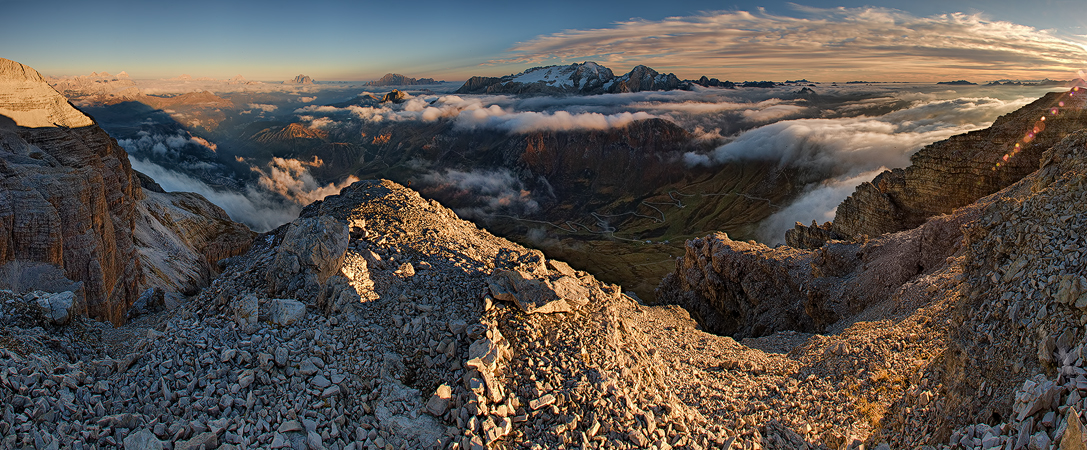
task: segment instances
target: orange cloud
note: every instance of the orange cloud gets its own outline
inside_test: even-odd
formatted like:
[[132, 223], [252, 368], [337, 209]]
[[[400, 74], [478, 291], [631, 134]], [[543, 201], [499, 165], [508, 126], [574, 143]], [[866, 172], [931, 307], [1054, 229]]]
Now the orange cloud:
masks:
[[872, 7], [823, 9], [796, 6], [799, 17], [773, 15], [762, 12], [718, 12], [686, 17], [672, 17], [658, 21], [635, 20], [619, 22], [608, 28], [572, 30], [541, 36], [510, 48], [508, 57], [488, 62], [492, 64], [522, 64], [559, 63], [597, 59], [618, 65], [644, 64], [691, 79], [703, 74], [737, 80], [810, 78], [824, 81], [873, 80], [929, 81], [963, 77], [984, 80], [1004, 78], [1074, 78], [1087, 58], [1087, 42], [1081, 36], [1061, 36], [1053, 32], [1007, 22], [985, 20], [982, 16], [957, 13], [920, 18], [899, 10]]

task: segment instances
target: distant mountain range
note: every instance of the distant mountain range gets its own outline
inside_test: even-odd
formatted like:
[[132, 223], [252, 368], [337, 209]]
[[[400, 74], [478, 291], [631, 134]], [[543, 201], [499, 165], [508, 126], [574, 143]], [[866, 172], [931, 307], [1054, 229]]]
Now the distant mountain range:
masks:
[[301, 74], [291, 79], [293, 80], [288, 80], [283, 83], [285, 84], [301, 84], [308, 85], [316, 83], [311, 77], [306, 75]]
[[427, 85], [432, 85], [444, 83], [446, 81], [437, 81], [432, 78], [415, 78], [407, 77], [401, 74], [392, 73], [388, 73], [381, 77], [380, 79], [368, 82], [364, 85], [369, 86], [404, 86]]
[[564, 66], [556, 65], [531, 68], [521, 73], [502, 77], [483, 77], [475, 76], [469, 79], [457, 92], [463, 94], [517, 94], [540, 95], [565, 95], [576, 94], [583, 95], [665, 90], [690, 89], [693, 82], [681, 80], [672, 73], [662, 74], [644, 65], [635, 66], [629, 73], [617, 77], [611, 69], [594, 62], [585, 62]]

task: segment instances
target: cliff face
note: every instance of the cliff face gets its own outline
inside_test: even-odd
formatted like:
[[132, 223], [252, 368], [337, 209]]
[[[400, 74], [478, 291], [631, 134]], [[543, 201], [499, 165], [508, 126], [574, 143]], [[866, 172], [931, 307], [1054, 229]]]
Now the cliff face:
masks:
[[137, 206], [139, 217], [133, 232], [138, 251], [140, 265], [145, 275], [143, 287], [157, 287], [169, 292], [192, 293], [209, 283], [219, 272], [218, 261], [242, 254], [247, 250], [256, 234], [241, 224], [231, 220], [223, 210], [198, 194], [182, 192], [167, 193], [163, 191], [146, 176], [137, 172], [137, 177], [143, 188], [144, 199]]
[[822, 242], [812, 236], [828, 234], [838, 239], [855, 238], [865, 235], [872, 236], [914, 228], [933, 216], [947, 213], [1012, 184], [1037, 169], [1041, 154], [1069, 134], [1087, 125], [1086, 92], [1068, 91], [1051, 93], [1014, 112], [998, 118], [991, 127], [957, 136], [927, 146], [912, 156], [909, 168], [885, 171], [870, 182], [860, 185], [854, 193], [839, 205], [834, 221], [821, 231], [808, 232], [803, 225], [787, 233], [786, 241], [789, 246], [813, 248]]
[[[134, 233], [138, 221], [142, 225], [149, 220], [144, 212], [147, 199], [132, 170], [126, 152], [87, 116], [76, 109], [46, 83], [35, 70], [12, 61], [0, 59], [0, 231], [0, 265], [12, 267], [42, 263], [62, 268], [65, 276], [76, 285], [77, 310], [90, 316], [122, 324], [127, 311], [148, 280], [143, 273], [151, 269], [140, 264], [141, 245]], [[207, 239], [210, 244], [197, 249], [202, 261], [217, 254], [236, 253], [243, 250], [216, 237]], [[185, 283], [207, 283], [210, 272]], [[30, 284], [23, 276], [21, 289], [46, 288]], [[208, 215], [206, 199], [197, 214]], [[182, 227], [180, 223], [168, 223], [168, 227]], [[209, 217], [219, 218], [212, 210]], [[230, 233], [241, 231], [234, 227]]]
[[43, 262], [62, 267], [68, 278], [82, 283], [82, 309], [92, 316], [120, 323], [141, 281], [132, 234], [140, 192], [133, 182], [131, 168], [125, 151], [89, 118], [74, 108], [32, 69], [9, 60], [0, 60], [0, 121], [5, 122], [0, 128], [0, 216], [0, 262], [23, 261]]
[[642, 192], [649, 186], [656, 186], [676, 178], [684, 168], [678, 161], [678, 156], [691, 139], [689, 133], [669, 121], [658, 119], [635, 121], [623, 128], [598, 131], [576, 132], [539, 132], [528, 135], [516, 145], [523, 150], [518, 157], [534, 174], [546, 176], [555, 187], [557, 195], [561, 198], [583, 192], [598, 192], [594, 187], [614, 186], [626, 191]]
[[900, 294], [910, 280], [945, 268], [947, 258], [959, 250], [962, 238], [961, 226], [976, 219], [979, 208], [971, 207], [952, 216], [940, 217], [912, 230], [885, 235], [861, 242], [832, 242], [812, 251], [784, 246], [771, 248], [759, 243], [733, 241], [723, 233], [716, 233], [703, 238], [687, 241], [685, 255], [677, 259], [675, 272], [666, 276], [657, 291], [658, 299], [685, 307], [708, 332], [739, 337], [756, 337], [789, 330], [822, 334], [839, 321], [847, 322], [867, 308]]

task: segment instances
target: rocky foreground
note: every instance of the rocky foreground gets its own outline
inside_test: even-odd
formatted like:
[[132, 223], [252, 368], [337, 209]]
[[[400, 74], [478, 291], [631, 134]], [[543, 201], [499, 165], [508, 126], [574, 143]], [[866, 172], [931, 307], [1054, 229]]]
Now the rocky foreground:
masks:
[[[892, 448], [910, 448], [926, 444], [964, 448], [1083, 448], [1082, 412], [1087, 408], [1087, 370], [1083, 367], [1087, 345], [1087, 243], [1082, 233], [1087, 227], [1087, 129], [1069, 133], [1064, 120], [1065, 137], [1037, 156], [1039, 168], [1014, 184], [948, 214], [933, 216], [914, 229], [853, 240], [825, 238], [813, 250], [733, 241], [721, 233], [688, 242], [686, 255], [677, 261], [677, 270], [662, 282], [658, 297], [688, 308], [707, 330], [743, 337], [745, 345], [797, 331], [816, 333], [789, 352], [789, 359], [814, 368], [834, 368], [822, 379], [842, 381], [835, 388], [849, 397], [837, 407], [854, 411], [872, 427], [862, 433], [869, 444], [888, 442]], [[871, 186], [863, 186], [843, 205], [871, 194]], [[912, 201], [937, 203], [919, 189]], [[824, 436], [813, 443], [835, 447], [834, 441]]]
[[[928, 445], [980, 448], [1045, 448], [1070, 436], [1087, 390], [1080, 354], [1084, 342], [1081, 307], [1087, 307], [1079, 254], [1085, 222], [1083, 177], [1087, 172], [1087, 131], [1073, 135], [1047, 153], [1044, 168], [1009, 188], [943, 220], [966, 230], [960, 245], [930, 271], [909, 280], [889, 296], [818, 334], [785, 331], [742, 341], [705, 332], [678, 306], [644, 306], [591, 276], [476, 228], [441, 206], [389, 181], [363, 181], [305, 209], [299, 219], [259, 238], [247, 254], [232, 259], [213, 285], [177, 309], [145, 315], [120, 328], [80, 319], [62, 328], [51, 325], [43, 310], [4, 292], [2, 441], [5, 446], [228, 448], [836, 448], [888, 442], [894, 449]], [[691, 251], [715, 256], [714, 246], [691, 241]]]
[[[992, 176], [1008, 186], [911, 227], [917, 208], [899, 232], [850, 239], [811, 228], [801, 248], [732, 241], [723, 232], [692, 241], [658, 294], [674, 305], [648, 306], [585, 273], [475, 227], [439, 204], [390, 181], [360, 181], [304, 209], [297, 220], [254, 239], [200, 196], [165, 192], [127, 166], [127, 155], [86, 116], [41, 87], [40, 75], [25, 66], [0, 59], [0, 78], [30, 98], [0, 95], [0, 186], [0, 448], [228, 449], [233, 448], [390, 449], [582, 448], [779, 449], [929, 448], [1084, 449], [1081, 411], [1087, 409], [1087, 269], [1087, 130], [1072, 132], [1073, 120], [1062, 122], [1031, 173]], [[94, 209], [66, 208], [84, 192]], [[858, 207], [849, 222], [864, 225], [866, 218]], [[103, 170], [82, 171], [73, 159]]]

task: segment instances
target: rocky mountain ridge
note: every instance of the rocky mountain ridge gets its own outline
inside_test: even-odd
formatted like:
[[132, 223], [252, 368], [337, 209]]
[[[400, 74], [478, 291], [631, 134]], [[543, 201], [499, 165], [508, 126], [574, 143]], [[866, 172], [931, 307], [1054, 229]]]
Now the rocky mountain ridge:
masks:
[[[1079, 448], [1083, 448], [1084, 351], [1087, 341], [1081, 327], [1087, 319], [1087, 274], [1081, 264], [1085, 243], [1079, 231], [1087, 214], [1083, 206], [1087, 138], [1078, 89], [1049, 96], [1001, 119], [990, 132], [974, 132], [928, 147], [905, 172], [932, 170], [925, 162], [937, 158], [964, 161], [986, 154], [1003, 154], [1020, 136], [1000, 130], [1026, 130], [1035, 145], [1051, 143], [1047, 148], [1026, 148], [1020, 156], [1038, 154], [1036, 168], [1007, 187], [910, 228], [879, 210], [846, 211], [861, 224], [880, 218], [906, 230], [841, 241], [826, 232], [832, 224], [812, 229], [827, 234], [794, 233], [792, 238], [805, 237], [805, 248], [782, 246], [771, 248], [752, 242], [737, 242], [720, 233], [687, 242], [687, 252], [660, 286], [658, 299], [684, 306], [706, 330], [738, 337], [773, 336], [802, 331], [844, 337], [871, 326], [887, 326], [886, 334], [910, 347], [920, 333], [930, 333], [929, 355], [915, 361], [905, 370], [885, 363], [858, 385], [881, 385], [879, 396], [860, 395], [855, 405], [869, 410], [878, 429], [869, 442], [889, 442], [894, 449], [927, 444], [964, 448]], [[992, 183], [994, 169], [955, 174], [945, 178], [974, 192]], [[965, 150], [954, 143], [1002, 135], [1011, 135], [1013, 141], [978, 145]], [[827, 349], [836, 355], [857, 352], [852, 343]], [[1044, 117], [1049, 135], [1024, 125]], [[888, 344], [869, 341], [866, 348], [886, 352]], [[1005, 177], [1013, 177], [1019, 168], [1014, 164]]]
[[661, 74], [644, 65], [637, 66], [623, 76], [617, 76], [608, 68], [593, 62], [585, 62], [564, 66], [552, 66], [534, 67], [517, 74], [500, 77], [472, 77], [456, 92], [462, 94], [513, 94], [536, 95], [583, 95], [681, 89], [689, 89], [689, 84], [681, 81], [673, 74]]
[[[188, 263], [169, 265], [175, 255], [223, 268], [217, 279], [186, 302], [162, 302], [152, 291], [133, 320], [118, 328], [74, 313], [59, 321], [69, 290], [0, 289], [0, 446], [7, 448], [509, 448], [852, 449], [861, 448], [1082, 448], [1081, 413], [1087, 405], [1085, 243], [1082, 231], [1087, 224], [1087, 131], [1077, 131], [1043, 150], [1036, 169], [1001, 190], [906, 230], [855, 240], [810, 240], [814, 249], [771, 248], [717, 234], [688, 242], [674, 274], [661, 285], [662, 299], [681, 305], [648, 306], [584, 271], [488, 233], [435, 201], [388, 180], [363, 180], [303, 209], [298, 219], [260, 236], [242, 252], [234, 247], [245, 238], [197, 195], [167, 194], [136, 172], [118, 170], [112, 176], [130, 183], [117, 202], [128, 208], [105, 218], [127, 214], [141, 265], [177, 275]], [[52, 146], [84, 135], [62, 127], [31, 129], [4, 122], [0, 169], [19, 181], [64, 176], [65, 184], [85, 183], [61, 163], [75, 157], [123, 166], [123, 152], [98, 127], [87, 127], [82, 146]], [[566, 173], [584, 149], [563, 144], [562, 134], [540, 134], [530, 153], [506, 148], [541, 172]], [[664, 145], [680, 133], [647, 121], [623, 133], [659, 134], [650, 141]], [[87, 234], [60, 237], [65, 248]], [[1049, 130], [1073, 129], [1073, 119]], [[80, 196], [61, 190], [49, 197]], [[170, 244], [192, 247], [176, 253]]]
[[[824, 341], [800, 357], [744, 346], [729, 338], [701, 332], [683, 310], [673, 307], [647, 307], [585, 273], [478, 229], [436, 203], [389, 181], [361, 181], [305, 209], [297, 220], [257, 239], [247, 255], [232, 258], [223, 274], [188, 305], [149, 316], [116, 331], [82, 321], [51, 331], [69, 352], [46, 349], [37, 310], [11, 311], [5, 332], [26, 344], [5, 348], [0, 365], [20, 368], [0, 393], [32, 426], [21, 428], [0, 427], [5, 444], [19, 445], [36, 432], [44, 444], [83, 441], [101, 447], [145, 445], [282, 448], [511, 448], [519, 446], [617, 448], [821, 448], [857, 443], [872, 430], [859, 411], [833, 409], [844, 400], [834, 378], [808, 376], [825, 370], [805, 359], [823, 354], [835, 341]], [[65, 404], [72, 413], [50, 422], [38, 406], [65, 401], [64, 383], [86, 391]], [[117, 348], [88, 342], [108, 342], [118, 334], [132, 336], [136, 344]], [[63, 383], [43, 385], [41, 373], [58, 373]], [[785, 338], [761, 344], [768, 350], [797, 339]], [[783, 403], [783, 388], [803, 401]], [[41, 361], [27, 359], [28, 351], [44, 355]], [[839, 364], [849, 358], [826, 353]]]
[[432, 85], [444, 83], [444, 81], [437, 81], [432, 78], [414, 78], [399, 74], [393, 73], [387, 73], [379, 79], [367, 82], [364, 86], [404, 86], [427, 85]]
[[[116, 323], [123, 323], [130, 305], [147, 289], [155, 286], [176, 292], [194, 290], [206, 283], [219, 268], [208, 257], [233, 255], [244, 251], [252, 234], [246, 227], [229, 221], [221, 210], [199, 196], [182, 197], [161, 192], [146, 196], [137, 175], [131, 168], [126, 152], [87, 116], [72, 106], [33, 69], [9, 60], [0, 60], [0, 82], [5, 88], [0, 95], [0, 229], [0, 263], [5, 269], [9, 288], [19, 285], [18, 290], [50, 289], [73, 290], [76, 300], [73, 310]], [[189, 216], [214, 222], [216, 236], [203, 236], [199, 226], [172, 216]], [[145, 261], [149, 254], [166, 251], [175, 269]], [[57, 282], [41, 283], [41, 271], [57, 273]], [[151, 243], [164, 244], [169, 248], [153, 247]]]
[[949, 213], [1008, 186], [1036, 170], [1043, 153], [1066, 136], [1087, 126], [1087, 95], [1075, 88], [1067, 92], [1051, 93], [1016, 111], [1000, 117], [989, 128], [960, 135], [927, 146], [911, 156], [911, 165], [905, 168], [885, 171], [870, 182], [862, 183], [851, 196], [839, 204], [834, 222], [808, 227], [800, 224], [786, 234], [787, 245], [800, 248], [817, 248], [829, 239], [855, 239], [866, 235], [870, 237], [915, 228], [933, 216]]
[[284, 81], [283, 85], [284, 84], [293, 84], [306, 85], [310, 85], [315, 83], [311, 77], [307, 75], [300, 74], [290, 80]]

